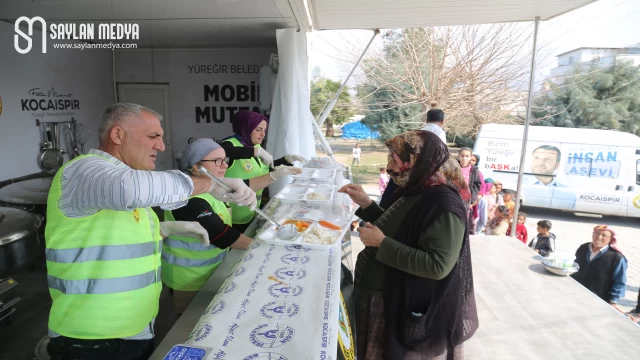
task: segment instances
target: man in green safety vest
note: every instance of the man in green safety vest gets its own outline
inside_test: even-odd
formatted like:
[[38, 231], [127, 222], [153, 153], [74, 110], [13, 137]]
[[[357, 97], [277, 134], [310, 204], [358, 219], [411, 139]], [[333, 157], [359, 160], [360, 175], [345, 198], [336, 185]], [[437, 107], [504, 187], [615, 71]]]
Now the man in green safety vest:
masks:
[[165, 150], [160, 114], [137, 104], [113, 104], [104, 111], [98, 131], [100, 147], [63, 165], [54, 177], [47, 201], [46, 252], [49, 291], [53, 301], [48, 322], [50, 341], [48, 350], [52, 360], [73, 359], [147, 359], [153, 350], [154, 322], [158, 312], [160, 292], [162, 288], [160, 273], [162, 239], [168, 237], [189, 237], [199, 239], [202, 244], [209, 244], [208, 232], [197, 222], [168, 221], [160, 222], [151, 207], [160, 206], [166, 209], [174, 209], [185, 205], [189, 197], [207, 193], [216, 199], [252, 208], [256, 207], [256, 194], [239, 179], [224, 179], [225, 183], [235, 191], [229, 194], [206, 177], [188, 175], [176, 170], [154, 172], [157, 153]]

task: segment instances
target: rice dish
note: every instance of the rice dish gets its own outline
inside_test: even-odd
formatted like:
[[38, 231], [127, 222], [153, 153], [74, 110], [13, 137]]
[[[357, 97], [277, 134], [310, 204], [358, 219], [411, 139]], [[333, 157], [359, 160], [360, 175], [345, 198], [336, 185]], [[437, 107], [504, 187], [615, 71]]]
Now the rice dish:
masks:
[[306, 195], [306, 199], [309, 200], [319, 201], [328, 200], [328, 198], [322, 194], [317, 192], [311, 192]]
[[303, 240], [306, 244], [327, 245], [331, 245], [336, 241], [337, 237], [333, 231], [333, 233], [329, 230], [316, 226], [305, 234]]

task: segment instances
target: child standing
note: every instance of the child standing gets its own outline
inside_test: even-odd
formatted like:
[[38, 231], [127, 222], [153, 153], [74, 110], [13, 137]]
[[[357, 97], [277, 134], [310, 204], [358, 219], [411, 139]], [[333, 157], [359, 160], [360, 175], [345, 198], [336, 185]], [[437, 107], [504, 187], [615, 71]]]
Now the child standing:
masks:
[[355, 166], [358, 167], [360, 162], [361, 154], [361, 150], [359, 146], [359, 143], [356, 143], [355, 147], [352, 150], [352, 156], [353, 158], [351, 167], [352, 165], [353, 167], [355, 163]]
[[484, 233], [487, 235], [505, 236], [507, 234], [507, 230], [509, 226], [509, 209], [505, 206], [498, 206], [496, 210], [496, 214], [494, 218], [488, 223]]
[[550, 230], [553, 224], [548, 220], [542, 220], [537, 223], [537, 229], [538, 235], [533, 239], [529, 245], [530, 248], [534, 250], [542, 256], [546, 257], [555, 251], [555, 242], [556, 238], [555, 234], [551, 233]]
[[485, 185], [485, 193], [484, 197], [486, 202], [487, 222], [491, 220], [495, 215], [496, 209], [499, 205], [496, 200], [496, 188], [494, 184], [488, 181]]
[[381, 196], [385, 192], [387, 185], [389, 181], [389, 176], [386, 171], [385, 167], [380, 167], [382, 168], [379, 168], [380, 173], [379, 182], [379, 188]]
[[503, 195], [504, 205], [508, 208], [509, 214], [509, 220], [510, 222], [513, 217], [513, 216], [515, 208], [515, 203], [513, 200], [513, 194], [509, 191], [505, 191]]
[[473, 206], [478, 201], [477, 197], [479, 194], [482, 183], [481, 183], [477, 168], [476, 168], [471, 164], [472, 152], [471, 148], [461, 148], [458, 155], [458, 160], [460, 164], [463, 176], [467, 182], [469, 189], [471, 193], [471, 201]]
[[[527, 244], [528, 239], [528, 235], [526, 227], [526, 224], [527, 214], [523, 212], [519, 212], [517, 221], [516, 232], [516, 236], [519, 240], [525, 244]], [[510, 225], [508, 231], [507, 229], [507, 234], [508, 236], [511, 232], [511, 225]]]
[[460, 164], [462, 174], [469, 187], [471, 193], [470, 206], [468, 210], [468, 216], [470, 228], [470, 233], [475, 234], [475, 228], [476, 224], [474, 220], [474, 215], [473, 211], [474, 207], [478, 202], [478, 197], [480, 192], [481, 182], [478, 174], [478, 170], [471, 164], [472, 152], [471, 148], [460, 148], [458, 156], [458, 160]]

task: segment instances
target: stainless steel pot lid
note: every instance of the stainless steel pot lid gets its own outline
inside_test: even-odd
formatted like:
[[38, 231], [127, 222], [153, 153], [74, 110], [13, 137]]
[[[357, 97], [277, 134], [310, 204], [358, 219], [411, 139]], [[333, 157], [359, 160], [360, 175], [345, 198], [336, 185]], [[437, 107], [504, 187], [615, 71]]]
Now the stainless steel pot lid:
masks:
[[29, 235], [38, 230], [42, 223], [42, 217], [23, 210], [12, 208], [0, 207], [0, 246], [19, 240]]
[[37, 179], [33, 179], [14, 183], [0, 188], [0, 201], [17, 204], [31, 204], [44, 205], [47, 203], [48, 193], [52, 183], [52, 178], [41, 178]]

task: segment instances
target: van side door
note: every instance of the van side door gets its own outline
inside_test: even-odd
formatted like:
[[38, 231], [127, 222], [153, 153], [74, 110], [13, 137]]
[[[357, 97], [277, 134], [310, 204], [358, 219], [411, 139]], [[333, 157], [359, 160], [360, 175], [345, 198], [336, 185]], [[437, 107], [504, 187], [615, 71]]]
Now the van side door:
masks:
[[627, 200], [627, 210], [626, 215], [632, 217], [640, 217], [640, 149], [636, 151], [635, 158], [632, 158], [630, 162], [629, 176], [627, 177], [629, 180], [623, 190], [626, 194]]

